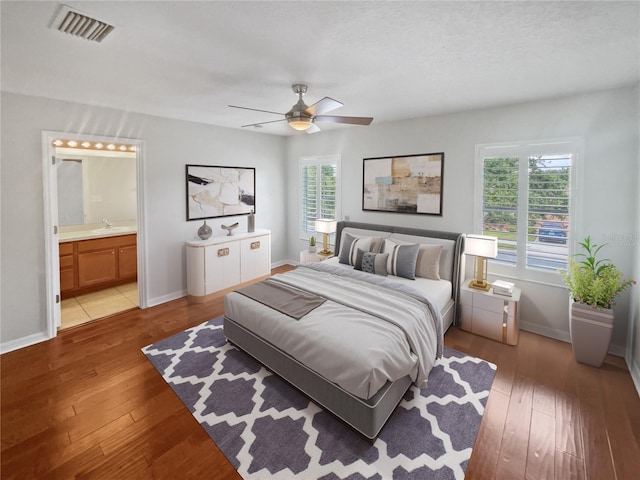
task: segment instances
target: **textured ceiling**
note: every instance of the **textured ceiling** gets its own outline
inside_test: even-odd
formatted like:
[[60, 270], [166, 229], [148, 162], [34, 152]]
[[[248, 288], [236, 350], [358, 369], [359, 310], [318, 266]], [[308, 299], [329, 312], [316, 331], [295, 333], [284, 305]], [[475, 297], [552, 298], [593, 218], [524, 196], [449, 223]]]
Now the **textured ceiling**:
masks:
[[[89, 42], [47, 28], [59, 7], [59, 2], [1, 1], [1, 90], [229, 127], [278, 119], [275, 115], [227, 108], [228, 103], [284, 113], [297, 101], [289, 85], [308, 82], [307, 105], [327, 95], [346, 104], [332, 115], [373, 116], [376, 123], [564, 95], [632, 84], [640, 80], [640, 2], [462, 2], [344, 2], [247, 2], [179, 1], [65, 2], [85, 13], [112, 23], [117, 28], [101, 43]], [[282, 135], [297, 134], [281, 122], [256, 131]], [[367, 128], [324, 123], [320, 128]]]

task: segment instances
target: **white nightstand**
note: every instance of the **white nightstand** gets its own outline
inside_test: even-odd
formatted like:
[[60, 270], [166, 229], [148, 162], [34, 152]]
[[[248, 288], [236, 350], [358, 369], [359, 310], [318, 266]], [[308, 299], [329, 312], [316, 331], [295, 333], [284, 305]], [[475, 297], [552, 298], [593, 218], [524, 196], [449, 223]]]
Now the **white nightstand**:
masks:
[[301, 251], [300, 252], [300, 263], [304, 263], [317, 262], [323, 261], [334, 256], [334, 252], [329, 255], [322, 255], [317, 252], [311, 253], [306, 249]]
[[468, 286], [471, 279], [466, 279], [461, 287], [460, 293], [461, 297], [460, 302], [461, 311], [460, 316], [460, 328], [469, 332], [487, 337], [511, 345], [518, 344], [519, 328], [519, 305], [521, 290], [515, 286], [511, 297], [502, 295], [494, 294], [492, 289], [486, 292], [481, 290], [471, 288]]

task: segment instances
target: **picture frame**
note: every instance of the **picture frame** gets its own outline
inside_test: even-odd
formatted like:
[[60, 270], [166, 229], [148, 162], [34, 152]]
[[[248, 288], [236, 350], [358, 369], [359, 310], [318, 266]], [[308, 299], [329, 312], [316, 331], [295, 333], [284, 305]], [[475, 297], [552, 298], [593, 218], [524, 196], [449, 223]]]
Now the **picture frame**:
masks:
[[185, 169], [186, 197], [186, 211], [187, 221], [243, 215], [255, 212], [255, 168], [250, 167], [217, 166], [186, 164]]
[[362, 211], [371, 211], [442, 216], [443, 206], [443, 192], [444, 152], [368, 158], [363, 158], [363, 184]]

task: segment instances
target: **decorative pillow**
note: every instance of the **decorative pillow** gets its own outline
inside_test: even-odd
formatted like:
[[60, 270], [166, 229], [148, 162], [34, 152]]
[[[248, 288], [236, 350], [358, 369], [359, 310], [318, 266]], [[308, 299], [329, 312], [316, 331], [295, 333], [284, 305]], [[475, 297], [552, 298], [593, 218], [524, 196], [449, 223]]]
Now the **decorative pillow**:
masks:
[[357, 250], [361, 249], [364, 251], [371, 251], [375, 253], [379, 252], [382, 245], [382, 237], [359, 237], [346, 233], [342, 237], [339, 255], [339, 262], [343, 264], [355, 265]]
[[421, 277], [434, 280], [440, 280], [439, 270], [440, 264], [440, 259], [443, 246], [442, 245], [420, 244], [417, 257], [415, 273], [415, 277]]
[[410, 279], [415, 280], [416, 263], [420, 244], [399, 244], [389, 239], [385, 239], [383, 252], [389, 254], [387, 265], [387, 270], [389, 274]]
[[354, 267], [356, 270], [360, 270], [367, 273], [371, 273], [384, 276], [387, 276], [387, 268], [388, 254], [384, 253], [380, 253], [366, 252], [359, 248], [356, 255], [356, 261]]

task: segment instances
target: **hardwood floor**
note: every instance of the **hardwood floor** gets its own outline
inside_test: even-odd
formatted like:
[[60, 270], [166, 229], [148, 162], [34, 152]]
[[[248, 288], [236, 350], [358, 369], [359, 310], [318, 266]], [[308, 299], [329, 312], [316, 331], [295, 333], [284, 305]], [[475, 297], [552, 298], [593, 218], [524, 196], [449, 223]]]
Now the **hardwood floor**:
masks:
[[[222, 298], [195, 304], [184, 298], [145, 310], [131, 311], [61, 332], [55, 339], [1, 356], [1, 478], [6, 479], [118, 479], [141, 478], [170, 479], [240, 479], [237, 473], [139, 350], [143, 347], [224, 313]], [[600, 370], [574, 362], [570, 345], [522, 331], [518, 347], [508, 346], [452, 328], [444, 339], [448, 346], [495, 363], [498, 369], [467, 472], [467, 479], [563, 479], [636, 480], [640, 471], [640, 400], [622, 358], [609, 357]]]

